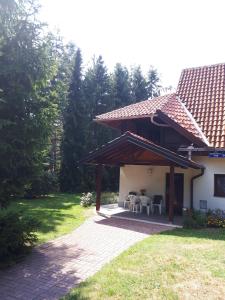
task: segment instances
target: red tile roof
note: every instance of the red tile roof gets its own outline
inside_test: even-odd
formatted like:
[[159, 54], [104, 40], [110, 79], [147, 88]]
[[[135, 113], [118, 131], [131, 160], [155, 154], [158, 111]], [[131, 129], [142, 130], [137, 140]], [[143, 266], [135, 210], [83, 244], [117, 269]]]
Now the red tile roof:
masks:
[[124, 107], [98, 116], [96, 116], [96, 120], [102, 122], [106, 122], [111, 120], [124, 119], [132, 119], [138, 117], [149, 117], [155, 114], [160, 113], [164, 114], [181, 127], [189, 133], [201, 140], [207, 145], [207, 141], [205, 137], [197, 124], [194, 119], [185, 107], [185, 106], [180, 100], [175, 93], [167, 95], [158, 97], [150, 100], [147, 100]]
[[[127, 158], [130, 165], [129, 156], [127, 153], [127, 144], [133, 144], [141, 150], [151, 152], [165, 159], [166, 161], [175, 163], [180, 166], [185, 167], [190, 167], [196, 169], [204, 168], [204, 166], [193, 161], [188, 159], [187, 158], [161, 146], [156, 144], [151, 141], [131, 132], [127, 131], [122, 135], [91, 152], [78, 163], [97, 164], [101, 163], [104, 164], [113, 164], [111, 165], [117, 164], [121, 162], [126, 164], [126, 160]], [[141, 164], [142, 162], [140, 155], [137, 159], [136, 163]], [[133, 154], [134, 149], [132, 149]], [[124, 153], [125, 155], [120, 155]]]
[[225, 147], [225, 64], [216, 64], [218, 65], [205, 66], [203, 67], [186, 69], [182, 71], [177, 90], [177, 93], [188, 109], [194, 117], [209, 141], [213, 146], [223, 148]]

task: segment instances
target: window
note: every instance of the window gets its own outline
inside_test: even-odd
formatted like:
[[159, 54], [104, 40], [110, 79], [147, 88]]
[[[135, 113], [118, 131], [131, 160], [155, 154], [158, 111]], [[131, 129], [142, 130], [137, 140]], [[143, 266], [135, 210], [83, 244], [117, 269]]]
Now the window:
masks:
[[205, 210], [207, 210], [207, 200], [200, 200], [200, 209]]
[[225, 174], [215, 174], [214, 177], [214, 196], [221, 197], [225, 197]]

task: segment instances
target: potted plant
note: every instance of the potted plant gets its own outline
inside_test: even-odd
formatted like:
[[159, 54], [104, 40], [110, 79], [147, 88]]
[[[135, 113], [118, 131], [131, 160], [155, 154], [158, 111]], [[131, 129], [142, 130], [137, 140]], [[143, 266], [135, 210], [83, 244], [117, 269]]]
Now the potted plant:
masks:
[[142, 196], [146, 195], [146, 189], [141, 189], [140, 192]]

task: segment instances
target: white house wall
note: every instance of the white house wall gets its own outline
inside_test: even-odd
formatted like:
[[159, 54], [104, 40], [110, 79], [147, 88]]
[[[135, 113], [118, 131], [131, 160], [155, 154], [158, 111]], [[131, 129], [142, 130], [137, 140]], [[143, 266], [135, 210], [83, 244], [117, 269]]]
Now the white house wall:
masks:
[[[158, 194], [163, 195], [164, 201], [164, 206], [165, 204], [166, 178], [166, 173], [169, 173], [169, 167], [151, 166], [139, 166], [127, 165], [120, 168], [120, 177], [119, 200], [119, 205], [123, 206], [123, 201], [127, 196], [130, 191], [134, 191], [140, 193], [140, 189], [146, 189], [148, 195], [152, 196]], [[197, 173], [191, 169], [175, 168], [175, 173], [184, 173], [184, 207], [190, 207], [190, 180], [193, 175]]]
[[207, 200], [207, 204], [209, 209], [215, 209], [217, 208], [225, 210], [225, 198], [223, 197], [215, 197], [214, 194], [214, 174], [225, 174], [225, 159], [223, 158], [213, 158], [203, 157], [199, 157], [195, 159], [197, 161], [205, 166], [205, 171], [204, 175], [198, 178], [194, 181], [194, 207], [195, 209], [199, 209], [199, 200]]

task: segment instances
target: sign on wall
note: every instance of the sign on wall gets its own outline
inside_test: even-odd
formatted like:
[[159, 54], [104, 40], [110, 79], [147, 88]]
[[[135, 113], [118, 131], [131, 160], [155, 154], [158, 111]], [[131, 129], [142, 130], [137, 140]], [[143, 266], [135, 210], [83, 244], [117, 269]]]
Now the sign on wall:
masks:
[[221, 152], [211, 152], [213, 153], [209, 153], [208, 156], [210, 158], [225, 158], [225, 153]]

